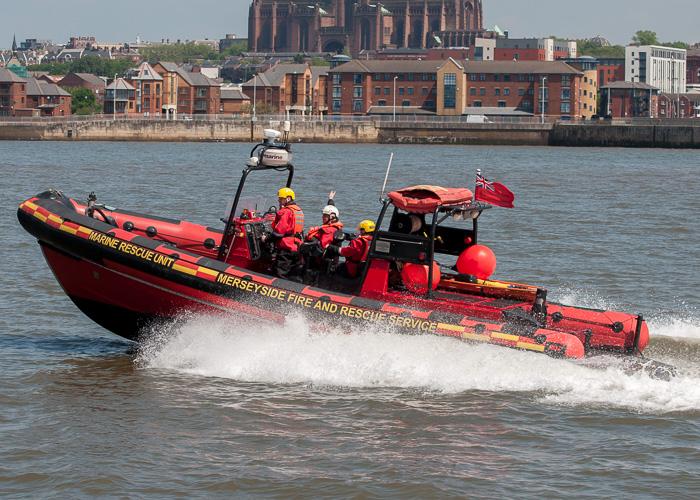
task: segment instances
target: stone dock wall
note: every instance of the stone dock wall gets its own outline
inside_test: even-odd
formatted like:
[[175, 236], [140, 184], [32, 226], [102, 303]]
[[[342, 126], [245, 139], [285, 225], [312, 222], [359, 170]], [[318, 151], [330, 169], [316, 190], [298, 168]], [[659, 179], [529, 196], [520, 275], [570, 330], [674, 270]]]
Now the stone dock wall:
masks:
[[[492, 123], [478, 124], [439, 122], [408, 122], [334, 121], [309, 120], [292, 122], [291, 138], [295, 142], [333, 143], [441, 144], [609, 147], [700, 148], [700, 120], [687, 120], [682, 124], [667, 124], [656, 121], [628, 123], [608, 122], [565, 123]], [[279, 121], [262, 119], [255, 122], [239, 120], [206, 120], [178, 121], [130, 119], [124, 120], [93, 119], [48, 122], [0, 122], [0, 140], [99, 141], [211, 141], [256, 142], [262, 137], [264, 128], [279, 128]]]

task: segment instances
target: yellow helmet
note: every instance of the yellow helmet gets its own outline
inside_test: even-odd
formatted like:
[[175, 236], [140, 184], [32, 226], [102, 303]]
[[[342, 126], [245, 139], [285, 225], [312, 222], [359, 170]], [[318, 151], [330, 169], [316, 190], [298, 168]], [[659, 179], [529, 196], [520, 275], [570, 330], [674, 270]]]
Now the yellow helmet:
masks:
[[374, 231], [375, 229], [375, 225], [372, 221], [368, 220], [364, 220], [357, 226], [357, 231], [361, 230], [361, 229], [365, 231], [365, 233], [369, 233]]
[[285, 198], [289, 197], [293, 200], [295, 199], [295, 195], [294, 191], [287, 187], [283, 187], [285, 188], [280, 189], [278, 193], [278, 198]]

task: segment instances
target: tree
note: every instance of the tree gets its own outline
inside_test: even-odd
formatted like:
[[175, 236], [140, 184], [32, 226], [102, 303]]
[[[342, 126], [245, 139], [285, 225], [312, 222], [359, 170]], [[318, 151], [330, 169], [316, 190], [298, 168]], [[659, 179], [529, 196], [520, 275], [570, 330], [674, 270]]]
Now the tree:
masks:
[[656, 32], [651, 31], [647, 30], [638, 30], [632, 38], [632, 40], [635, 44], [640, 46], [649, 45], [659, 45]]
[[243, 114], [253, 114], [253, 109], [255, 106], [255, 111], [256, 115], [262, 115], [273, 114], [277, 113], [277, 109], [272, 105], [268, 103], [262, 102], [258, 102], [253, 106], [253, 102], [249, 101], [242, 105], [241, 112]]
[[293, 59], [295, 63], [300, 64], [304, 64], [306, 60], [304, 55], [300, 53], [299, 53], [295, 55]]
[[313, 66], [330, 66], [330, 62], [318, 56], [312, 56], [311, 58], [310, 65]]
[[64, 89], [71, 94], [72, 100], [71, 113], [79, 115], [88, 115], [98, 111], [100, 111], [99, 106], [95, 102], [95, 93], [89, 89], [81, 87], [67, 87]]
[[160, 61], [181, 62], [190, 63], [194, 60], [221, 60], [226, 56], [215, 51], [206, 45], [188, 42], [184, 43], [167, 44], [159, 46], [147, 47], [139, 48], [138, 51], [143, 60], [154, 61]]

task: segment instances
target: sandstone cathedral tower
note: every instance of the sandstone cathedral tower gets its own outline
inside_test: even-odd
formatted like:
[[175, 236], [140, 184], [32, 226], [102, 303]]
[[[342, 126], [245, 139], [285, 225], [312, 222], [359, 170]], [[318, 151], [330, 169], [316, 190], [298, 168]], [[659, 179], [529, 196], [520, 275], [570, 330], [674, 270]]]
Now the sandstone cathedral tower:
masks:
[[481, 0], [385, 0], [381, 2], [374, 0], [320, 0], [313, 1], [295, 0], [253, 0], [249, 12], [248, 49], [254, 52], [341, 52], [345, 47], [355, 57], [363, 50], [379, 50], [387, 48], [429, 48], [435, 46], [463, 47], [471, 45], [477, 36], [490, 38], [491, 33], [483, 30], [483, 12]]

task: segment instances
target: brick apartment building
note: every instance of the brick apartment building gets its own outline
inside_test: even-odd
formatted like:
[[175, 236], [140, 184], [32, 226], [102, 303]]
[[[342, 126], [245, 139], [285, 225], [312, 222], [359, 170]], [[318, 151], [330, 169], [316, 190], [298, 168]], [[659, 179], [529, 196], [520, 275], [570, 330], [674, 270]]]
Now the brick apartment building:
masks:
[[604, 86], [600, 87], [599, 92], [601, 96], [601, 111], [603, 115], [619, 118], [635, 118], [640, 117], [649, 118], [653, 118], [657, 117], [659, 90], [649, 84], [636, 82], [617, 81]]
[[577, 57], [577, 43], [574, 41], [561, 41], [550, 38], [540, 39], [510, 39], [505, 38], [496, 40], [496, 44], [494, 60], [500, 60], [505, 61], [509, 60], [530, 61], [554, 61], [560, 59]]
[[344, 115], [383, 114], [433, 114], [445, 116], [456, 116], [473, 113], [492, 115], [530, 116], [542, 114], [546, 116], [573, 119], [582, 117], [581, 93], [583, 73], [562, 62], [530, 61], [458, 61], [450, 58], [446, 61], [364, 61], [354, 60], [329, 70], [328, 83], [329, 114]]
[[700, 91], [677, 94], [664, 93], [659, 96], [658, 103], [658, 111], [657, 116], [660, 118], [700, 118]]
[[214, 80], [201, 73], [191, 73], [184, 70], [174, 63], [166, 62], [158, 62], [153, 65], [153, 69], [162, 77], [162, 111], [165, 116], [174, 118], [178, 115], [216, 114], [221, 113], [220, 84]]
[[598, 58], [598, 63], [597, 67], [598, 75], [598, 86], [604, 86], [617, 81], [624, 81], [625, 75], [625, 58]]
[[327, 67], [312, 67], [305, 64], [279, 64], [265, 72], [257, 75], [242, 86], [244, 93], [257, 103], [265, 103], [271, 105], [279, 112], [302, 115], [311, 114], [319, 114], [325, 112], [327, 104], [326, 95], [326, 81]]
[[162, 92], [163, 78], [148, 62], [143, 62], [136, 68], [129, 69], [124, 75], [129, 84], [133, 86], [135, 90], [135, 112], [141, 114], [145, 117], [149, 117], [153, 116], [157, 117], [161, 116]]
[[31, 78], [22, 78], [6, 68], [0, 68], [0, 116], [29, 117], [69, 116], [71, 112], [72, 97], [69, 93], [53, 83], [44, 83]]
[[106, 85], [105, 81], [98, 76], [86, 73], [70, 73], [56, 82], [59, 86], [64, 88], [69, 87], [79, 87], [89, 89], [95, 94], [97, 103], [103, 106], [104, 100], [104, 92]]

